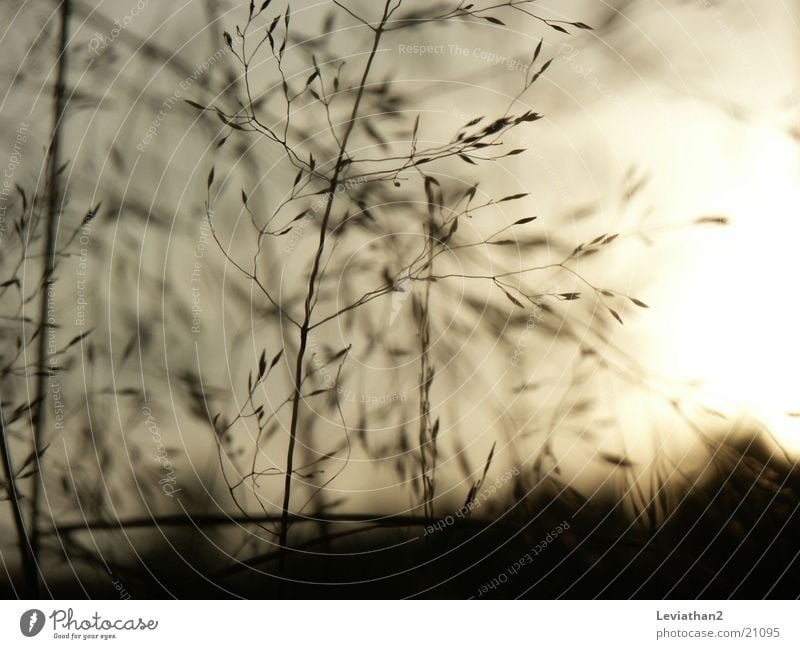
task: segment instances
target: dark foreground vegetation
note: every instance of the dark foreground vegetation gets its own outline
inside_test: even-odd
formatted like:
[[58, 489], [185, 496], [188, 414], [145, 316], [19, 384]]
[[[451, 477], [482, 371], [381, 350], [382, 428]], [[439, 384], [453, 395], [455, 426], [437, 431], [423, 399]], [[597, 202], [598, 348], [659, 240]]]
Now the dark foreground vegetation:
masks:
[[[632, 515], [631, 498], [583, 497], [555, 479], [541, 482], [532, 489], [521, 477], [514, 490], [523, 503], [492, 521], [464, 518], [425, 535], [425, 525], [409, 525], [409, 520], [391, 518], [371, 523], [332, 521], [327, 538], [298, 544], [280, 570], [277, 552], [236, 564], [212, 545], [228, 532], [177, 519], [160, 530], [164, 538], [141, 553], [139, 562], [112, 566], [110, 575], [79, 568], [78, 575], [47, 582], [54, 597], [119, 598], [114, 582], [124, 584], [124, 592], [132, 598], [403, 598], [796, 598], [800, 593], [798, 501], [800, 472], [786, 457], [774, 454], [762, 438], [745, 442], [723, 443], [711, 452], [705, 474], [682, 478], [685, 486], [665, 489]], [[136, 544], [137, 529], [93, 531], [94, 538]], [[85, 529], [67, 532], [85, 538]], [[152, 527], [143, 529], [152, 539]]]
[[[637, 212], [651, 174], [630, 167], [617, 210], [601, 222], [593, 192], [572, 193], [539, 149], [551, 125], [569, 132], [574, 123], [560, 119], [550, 77], [577, 43], [603, 42], [630, 2], [589, 23], [543, 11], [533, 0], [330, 2], [316, 14], [297, 2], [247, 3], [222, 16], [209, 1], [201, 17], [213, 48], [190, 54], [146, 37], [145, 24], [121, 32], [83, 3], [63, 0], [46, 30], [48, 49], [31, 40], [17, 49], [34, 53], [6, 78], [20, 96], [35, 95], [33, 116], [6, 124], [16, 135], [7, 171], [17, 173], [0, 194], [4, 218], [0, 254], [0, 488], [4, 505], [1, 592], [4, 597], [111, 598], [714, 598], [797, 597], [798, 579], [800, 471], [766, 434], [697, 436], [708, 462], [697, 470], [657, 457], [649, 468], [607, 453], [581, 416], [602, 414], [594, 390], [612, 374], [643, 391], [655, 390], [635, 351], [616, 347], [615, 332], [653, 309], [605, 271], [634, 244], [651, 247], [662, 234], [728, 226], [727, 216], [688, 216], [675, 226], [623, 220]], [[552, 471], [542, 476], [542, 460], [557, 460], [552, 441], [569, 414], [609, 474], [603, 489], [588, 497]], [[428, 41], [472, 53], [508, 38], [512, 24], [522, 38], [499, 104], [472, 101], [485, 77], [502, 78], [483, 61], [398, 58]], [[408, 510], [346, 508], [362, 467]], [[488, 474], [517, 464], [518, 477], [478, 510], [456, 516], [443, 497], [471, 504]], [[102, 156], [76, 143], [85, 110], [106, 105], [107, 117], [86, 127]], [[517, 461], [515, 445], [542, 443], [540, 455]], [[114, 58], [126, 49], [136, 53], [145, 73]], [[125, 84], [106, 87], [116, 65], [126, 67]], [[536, 159], [552, 172], [543, 180], [529, 177]], [[140, 82], [164, 67], [164, 87]], [[122, 116], [135, 97], [139, 120]], [[553, 372], [538, 363], [553, 348]], [[557, 209], [539, 196], [563, 194]], [[570, 384], [552, 390], [550, 372]], [[578, 359], [566, 373], [562, 358]]]

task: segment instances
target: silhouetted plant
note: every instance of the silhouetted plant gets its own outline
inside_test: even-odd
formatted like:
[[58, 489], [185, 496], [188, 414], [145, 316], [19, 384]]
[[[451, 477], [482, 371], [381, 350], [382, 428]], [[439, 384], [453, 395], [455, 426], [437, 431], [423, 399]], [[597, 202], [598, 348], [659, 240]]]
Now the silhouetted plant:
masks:
[[[39, 595], [40, 513], [42, 493], [41, 461], [49, 445], [44, 428], [50, 396], [49, 378], [58, 374], [67, 362], [67, 351], [82, 339], [83, 334], [60, 348], [55, 335], [56, 324], [53, 282], [59, 259], [64, 253], [57, 240], [60, 215], [62, 162], [60, 156], [62, 122], [65, 110], [65, 81], [68, 62], [66, 53], [71, 7], [69, 0], [63, 0], [59, 11], [57, 72], [52, 92], [52, 125], [46, 156], [45, 182], [41, 192], [37, 189], [29, 195], [18, 182], [16, 186], [15, 216], [5, 207], [4, 221], [14, 222], [3, 242], [3, 253], [0, 257], [0, 302], [3, 306], [4, 328], [13, 333], [14, 344], [6, 347], [0, 369], [0, 434], [6, 493], [12, 506], [28, 596]], [[21, 462], [16, 462], [11, 442], [17, 436], [29, 450]], [[27, 141], [29, 125], [17, 133], [17, 144]], [[26, 276], [29, 272], [39, 278], [32, 286]], [[34, 319], [27, 314], [32, 307], [39, 312]], [[31, 432], [29, 436], [16, 430], [21, 426]], [[32, 393], [28, 389], [29, 379], [35, 383]], [[57, 410], [61, 418], [63, 411], [59, 403]], [[30, 487], [23, 490], [23, 481]]]
[[[489, 176], [491, 165], [516, 158], [526, 150], [516, 135], [544, 117], [526, 104], [553, 60], [543, 39], [530, 49], [518, 94], [496, 114], [463, 118], [450, 132], [430, 124], [417, 99], [380, 68], [381, 50], [401, 37], [458, 23], [466, 30], [524, 19], [560, 35], [590, 26], [540, 17], [532, 0], [491, 3], [389, 1], [363, 4], [360, 11], [335, 1], [319, 32], [308, 35], [286, 2], [249, 4], [246, 21], [221, 37], [241, 75], [229, 73], [218, 96], [204, 76], [188, 103], [213, 147], [214, 163], [206, 178], [205, 221], [225, 263], [240, 275], [225, 296], [237, 325], [254, 343], [248, 377], [235, 375], [232, 404], [216, 391], [217, 367], [202, 371], [181, 327], [165, 325], [188, 320], [188, 300], [167, 277], [146, 277], [140, 292], [162, 291], [162, 312], [153, 298], [117, 313], [124, 326], [108, 333], [108, 340], [67, 335], [55, 354], [42, 351], [55, 326], [48, 321], [47, 293], [78, 232], [63, 224], [60, 245], [52, 230], [61, 217], [59, 179], [69, 164], [52, 146], [45, 190], [17, 190], [19, 258], [0, 256], [0, 302], [9, 332], [29, 332], [4, 348], [0, 373], [0, 441], [5, 481], [29, 584], [34, 584], [39, 542], [28, 543], [28, 532], [58, 536], [62, 551], [103, 571], [125, 570], [79, 539], [81, 531], [257, 524], [278, 541], [278, 550], [248, 558], [243, 568], [285, 558], [288, 552], [367, 530], [428, 526], [443, 512], [438, 499], [457, 498], [446, 482], [446, 466], [456, 466], [465, 479], [459, 527], [483, 529], [497, 512], [487, 507], [481, 520], [468, 519], [501, 452], [505, 401], [523, 394], [535, 401], [542, 382], [536, 375], [501, 393], [493, 439], [474, 466], [451, 433], [455, 427], [438, 394], [449, 379], [472, 375], [480, 365], [461, 344], [476, 330], [497, 346], [492, 359], [517, 359], [514, 331], [534, 328], [541, 340], [566, 342], [577, 358], [562, 397], [522, 433], [544, 440], [518, 486], [517, 500], [539, 508], [536, 496], [552, 483], [575, 510], [586, 502], [561, 479], [554, 439], [562, 421], [593, 406], [581, 389], [596, 370], [615, 372], [650, 388], [636, 359], [614, 349], [626, 362], [619, 367], [605, 357], [614, 327], [624, 323], [626, 307], [649, 308], [639, 297], [595, 282], [581, 266], [626, 240], [650, 241], [651, 230], [596, 232], [575, 246], [552, 215], [530, 213], [525, 191], [499, 192]], [[97, 458], [103, 484], [69, 485], [59, 465], [46, 478], [61, 485], [65, 501], [91, 513], [87, 521], [40, 525], [39, 504], [20, 481], [36, 479], [49, 439], [42, 433], [48, 377], [65, 370], [79, 347], [89, 368], [107, 360], [109, 372], [130, 370], [136, 359], [155, 376], [155, 361], [177, 339], [189, 352], [167, 378], [176, 388], [177, 408], [212, 422], [222, 475], [240, 515], [212, 514], [183, 500], [184, 513], [118, 519], [106, 481], [129, 481], [149, 507], [155, 481], [140, 481], [149, 467], [132, 453], [130, 473], [120, 470], [119, 457], [102, 447]], [[137, 245], [158, 257], [131, 229], [130, 221], [156, 230], [157, 248], [167, 227], [196, 234], [196, 204], [174, 210], [146, 196], [149, 186], [141, 182], [129, 192], [113, 181], [95, 187], [84, 225], [94, 220], [101, 199], [105, 213], [127, 221], [120, 237], [130, 250], [116, 253], [114, 288], [128, 288]], [[340, 512], [344, 502], [329, 486], [346, 470], [354, 452], [395, 473], [411, 504], [412, 515], [372, 511]], [[600, 451], [595, 456], [617, 472], [641, 526], [655, 533], [672, 505], [660, 492], [646, 493], [627, 454]], [[105, 443], [92, 427], [101, 397], [156, 406], [168, 397], [150, 388], [142, 371], [140, 387], [116, 383], [83, 393], [89, 424], [73, 430], [94, 453]], [[123, 30], [118, 41], [183, 79], [197, 68], [155, 43]], [[633, 170], [626, 179], [622, 200], [629, 201], [645, 188], [648, 177]], [[43, 264], [43, 278], [31, 292], [22, 290], [20, 270]], [[289, 540], [291, 526], [311, 521], [318, 525], [318, 538]], [[124, 171], [126, 150], [116, 140], [108, 151], [112, 173]], [[64, 117], [64, 82], [55, 87], [55, 143]], [[353, 398], [354, 383], [395, 391], [378, 398]], [[78, 17], [109, 26], [104, 16], [76, 2]], [[139, 408], [122, 406], [130, 429], [142, 425]], [[163, 97], [148, 90], [141, 101], [154, 112], [161, 108]], [[266, 503], [267, 477], [278, 481], [279, 503]], [[705, 216], [684, 225], [726, 225], [726, 217]], [[397, 389], [409, 375], [418, 382], [410, 397]], [[36, 376], [36, 397], [28, 402], [25, 380]], [[280, 460], [272, 462], [263, 449], [269, 444], [282, 450]], [[39, 307], [35, 321], [21, 314], [21, 304]], [[236, 432], [251, 425], [255, 434], [243, 442]], [[213, 1], [206, 3], [210, 22], [218, 21]], [[153, 139], [150, 152], [173, 154]], [[151, 343], [163, 325], [163, 350]], [[270, 166], [268, 186], [261, 167], [265, 158]], [[255, 319], [248, 324], [241, 315], [248, 306]], [[100, 76], [104, 61], [86, 67]], [[384, 377], [362, 366], [386, 367]], [[666, 469], [656, 464], [656, 477], [665, 481]], [[342, 533], [333, 526], [359, 524]], [[242, 162], [246, 174], [231, 171]]]

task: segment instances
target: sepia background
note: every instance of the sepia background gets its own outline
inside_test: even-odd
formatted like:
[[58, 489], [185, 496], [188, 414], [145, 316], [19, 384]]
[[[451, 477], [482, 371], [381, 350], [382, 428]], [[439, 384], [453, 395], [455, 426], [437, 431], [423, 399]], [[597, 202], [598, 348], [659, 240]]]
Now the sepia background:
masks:
[[[800, 196], [800, 8], [796, 3], [731, 0], [476, 2], [402, 0], [374, 49], [383, 2], [269, 2], [249, 8], [247, 2], [7, 1], [2, 6], [0, 238], [0, 379], [4, 456], [1, 550], [5, 596], [144, 597], [541, 596], [595, 597], [797, 596], [797, 454], [800, 449], [800, 350], [794, 289]], [[416, 162], [381, 177], [414, 146], [432, 150], [506, 115], [538, 114], [501, 133], [502, 152]], [[314, 298], [314, 327], [303, 342], [298, 333], [318, 244], [324, 189], [297, 200], [298, 187], [342, 167]], [[430, 244], [432, 222], [471, 190], [486, 208], [464, 216], [446, 237], [431, 275], [411, 278], [403, 269]], [[290, 132], [293, 147], [281, 147], [240, 119], [256, 106], [275, 133]], [[346, 152], [353, 164], [338, 166], [336, 154], [357, 96], [362, 96]], [[249, 46], [274, 33], [245, 73], [241, 35]], [[294, 417], [296, 444], [288, 498], [286, 471]], [[292, 396], [298, 366], [305, 378], [295, 417]]]

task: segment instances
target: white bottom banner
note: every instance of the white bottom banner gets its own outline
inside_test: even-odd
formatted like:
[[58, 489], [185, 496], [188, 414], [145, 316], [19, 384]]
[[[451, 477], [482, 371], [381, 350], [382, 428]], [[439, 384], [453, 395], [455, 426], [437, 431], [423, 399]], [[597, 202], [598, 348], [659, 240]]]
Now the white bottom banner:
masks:
[[459, 642], [511, 647], [521, 646], [646, 647], [686, 645], [690, 646], [799, 647], [798, 602], [774, 601], [493, 601], [479, 602], [423, 601], [126, 601], [3, 601], [0, 638], [4, 647], [99, 645], [119, 647], [168, 646], [189, 641], [204, 647], [273, 646], [312, 647], [330, 646], [407, 648], [411, 643], [453, 647]]

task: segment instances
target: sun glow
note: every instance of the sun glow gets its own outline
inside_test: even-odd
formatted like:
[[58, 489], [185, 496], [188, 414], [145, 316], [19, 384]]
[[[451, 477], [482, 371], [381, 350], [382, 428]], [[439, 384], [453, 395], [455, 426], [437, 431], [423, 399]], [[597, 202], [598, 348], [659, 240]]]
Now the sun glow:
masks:
[[[704, 238], [682, 265], [682, 273], [667, 291], [658, 345], [662, 363], [675, 374], [701, 380], [701, 397], [723, 411], [748, 413], [769, 426], [784, 446], [800, 451], [800, 419], [788, 415], [800, 411], [800, 340], [798, 330], [797, 280], [800, 276], [800, 156], [795, 142], [770, 125], [759, 125], [745, 130], [747, 140], [728, 180], [728, 188], [734, 199], [730, 227]], [[730, 161], [720, 160], [720, 168], [729, 167]]]

